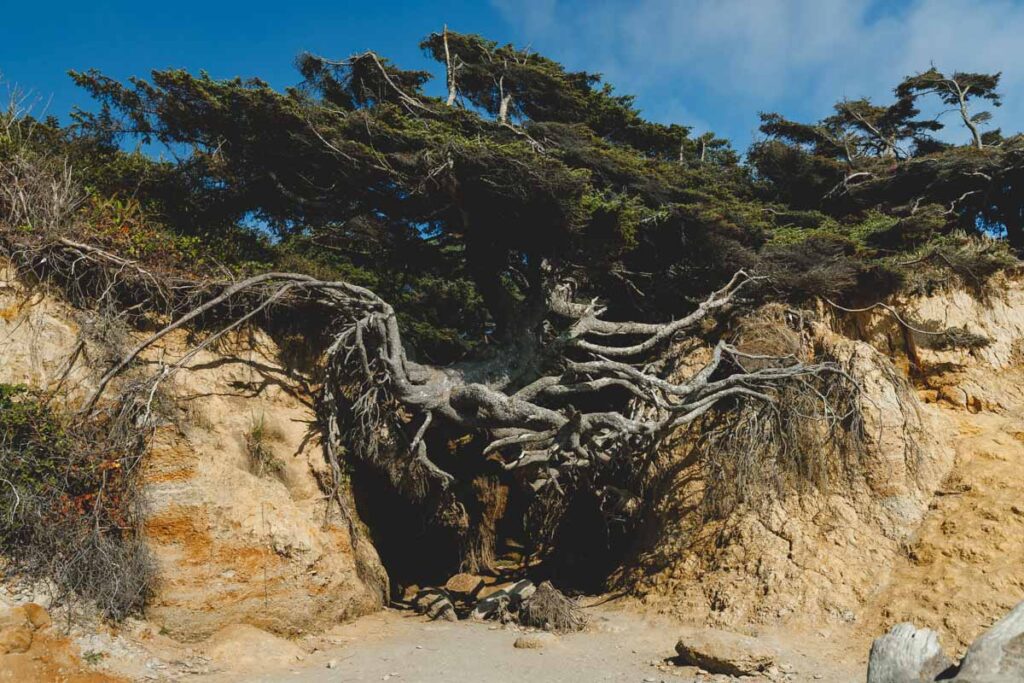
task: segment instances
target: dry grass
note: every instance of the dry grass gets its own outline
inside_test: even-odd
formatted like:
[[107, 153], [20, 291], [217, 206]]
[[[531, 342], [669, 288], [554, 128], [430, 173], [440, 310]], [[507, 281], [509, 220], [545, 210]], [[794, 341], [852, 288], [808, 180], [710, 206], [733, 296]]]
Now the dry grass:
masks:
[[[774, 403], [744, 401], [722, 406], [691, 431], [693, 448], [704, 468], [703, 508], [709, 517], [725, 517], [740, 505], [759, 505], [782, 496], [786, 491], [812, 487], [822, 491], [848, 484], [860, 470], [860, 459], [864, 450], [863, 398], [858, 381], [846, 367], [835, 372], [797, 377], [778, 386]], [[791, 358], [795, 361], [837, 361], [823, 356], [822, 349], [815, 349], [803, 330], [810, 314], [771, 304], [744, 319], [738, 327], [736, 343], [746, 354]]]
[[245, 442], [246, 450], [249, 460], [250, 471], [258, 477], [277, 476], [281, 474], [285, 465], [275, 456], [271, 447], [271, 442], [278, 436], [266, 426], [264, 417], [261, 413], [258, 417], [254, 416], [249, 430], [245, 436]]

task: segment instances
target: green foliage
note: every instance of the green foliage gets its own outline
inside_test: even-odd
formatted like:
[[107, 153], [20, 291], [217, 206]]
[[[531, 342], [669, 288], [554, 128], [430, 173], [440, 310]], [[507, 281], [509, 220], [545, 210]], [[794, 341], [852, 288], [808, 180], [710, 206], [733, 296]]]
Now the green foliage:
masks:
[[944, 105], [959, 109], [963, 122], [972, 133], [976, 146], [983, 147], [984, 143], [977, 127], [991, 120], [992, 116], [990, 112], [984, 111], [971, 114], [968, 109], [971, 102], [980, 99], [989, 101], [995, 107], [1001, 106], [1001, 95], [998, 91], [1000, 73], [990, 74], [963, 72], [956, 72], [951, 75], [946, 75], [932, 66], [929, 70], [906, 78], [895, 90], [897, 96], [908, 99], [930, 94], [937, 96]]
[[[31, 145], [69, 158], [89, 196], [81, 212], [82, 234], [112, 250], [162, 269], [195, 272], [294, 270], [365, 285], [396, 305], [415, 354], [442, 364], [465, 356], [484, 343], [514, 335], [556, 273], [571, 275], [586, 296], [599, 296], [617, 314], [661, 318], [677, 315], [739, 268], [770, 273], [773, 296], [801, 298], [827, 292], [840, 298], [882, 294], [906, 282], [898, 259], [955, 232], [1005, 232], [1015, 249], [1024, 247], [1024, 138], [989, 131], [983, 148], [945, 145], [931, 137], [943, 124], [919, 114], [921, 97], [999, 103], [998, 75], [927, 72], [904, 80], [889, 103], [844, 99], [818, 123], [799, 123], [773, 113], [761, 114], [764, 139], [753, 145], [744, 166], [726, 142], [710, 132], [693, 138], [687, 126], [646, 121], [630, 96], [619, 94], [597, 74], [575, 71], [526, 49], [448, 30], [426, 37], [420, 47], [445, 68], [451, 99], [427, 96], [428, 72], [404, 69], [371, 51], [337, 61], [305, 53], [296, 60], [302, 84], [280, 92], [257, 78], [221, 80], [172, 68], [122, 83], [94, 71], [71, 74], [101, 105], [95, 113], [76, 112], [72, 128], [41, 122]], [[168, 145], [176, 154], [174, 162], [124, 150], [130, 142]]]
[[[768, 137], [752, 146], [750, 160], [767, 198], [796, 209], [821, 211], [849, 228], [839, 232], [854, 233], [866, 210], [894, 218], [893, 226], [871, 238], [872, 245], [883, 252], [913, 251], [933, 239], [959, 231], [978, 235], [1003, 233], [1018, 254], [1024, 251], [1024, 136], [1004, 136], [1000, 130], [982, 133], [979, 127], [991, 118], [988, 112], [971, 112], [971, 106], [980, 99], [1000, 107], [999, 75], [957, 72], [947, 75], [934, 68], [906, 79], [894, 89], [895, 104], [880, 107], [866, 100], [845, 100], [835, 105], [835, 114], [813, 124], [794, 123], [777, 114], [762, 114], [762, 131]], [[939, 142], [929, 135], [944, 128], [938, 119], [920, 118], [917, 102], [924, 97], [934, 97], [958, 113], [972, 136], [972, 145], [957, 146]]]
[[929, 294], [954, 284], [970, 289], [979, 294], [984, 294], [989, 290], [991, 278], [997, 273], [1020, 267], [1021, 262], [1005, 241], [959, 232], [955, 232], [932, 240], [913, 253], [890, 257], [889, 261], [906, 274], [905, 288], [910, 292]]
[[[173, 168], [145, 169], [147, 173], [165, 173], [166, 195], [152, 191], [158, 214], [179, 233], [188, 234], [179, 206], [215, 231], [253, 216], [276, 233], [273, 262], [353, 278], [396, 302], [421, 353], [440, 361], [460, 357], [491, 332], [501, 338], [543, 294], [546, 267], [582, 273], [587, 286], [623, 270], [654, 273], [650, 248], [660, 244], [659, 260], [679, 268], [692, 259], [723, 273], [734, 263], [707, 264], [716, 254], [711, 247], [689, 254], [691, 244], [756, 241], [759, 230], [730, 219], [739, 204], [754, 202], [749, 180], [725, 142], [709, 134], [691, 141], [686, 128], [645, 122], [628, 97], [617, 95], [595, 75], [569, 72], [552, 60], [475, 36], [449, 33], [429, 37], [422, 47], [444, 63], [451, 58], [458, 91], [471, 110], [423, 95], [424, 73], [404, 71], [370, 51], [339, 62], [304, 54], [299, 60], [303, 86], [281, 93], [255, 79], [222, 81], [177, 70], [154, 72], [151, 81], [134, 80], [122, 85], [94, 71], [72, 75], [102, 103], [98, 114], [77, 114], [79, 134], [112, 143], [126, 135], [193, 151]], [[674, 297], [676, 310], [713, 283], [695, 282]], [[710, 235], [724, 221], [730, 234]], [[756, 216], [753, 203], [739, 212]]]
[[[31, 396], [25, 386], [0, 384], [0, 447], [3, 453], [3, 478], [13, 483], [18, 482], [20, 490], [33, 497], [44, 495], [62, 484], [66, 460], [71, 447], [69, 437], [63, 428], [39, 400]], [[95, 472], [89, 468], [84, 472], [79, 468], [73, 472], [81, 475], [70, 480], [69, 494], [74, 497], [88, 495], [90, 487], [87, 483]], [[0, 537], [4, 545], [11, 544], [22, 530], [13, 524], [15, 515], [7, 514], [0, 527]], [[13, 512], [13, 506], [4, 512]]]

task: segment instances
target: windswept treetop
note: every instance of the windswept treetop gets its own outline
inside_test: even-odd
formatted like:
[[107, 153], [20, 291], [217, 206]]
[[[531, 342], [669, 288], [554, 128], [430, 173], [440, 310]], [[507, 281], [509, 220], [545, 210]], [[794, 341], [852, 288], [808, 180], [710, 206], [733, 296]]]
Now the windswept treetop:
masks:
[[[310, 242], [369, 268], [357, 251], [371, 244], [394, 245], [413, 273], [429, 269], [467, 279], [480, 294], [499, 332], [543, 296], [545, 268], [586, 270], [583, 280], [629, 301], [637, 289], [686, 288], [686, 280], [722, 281], [739, 264], [716, 260], [711, 241], [726, 240], [736, 254], [757, 241], [761, 223], [746, 173], [723, 141], [707, 136], [694, 141], [686, 127], [644, 121], [629, 96], [618, 96], [594, 74], [568, 72], [552, 60], [476, 37], [447, 32], [427, 38], [423, 49], [450, 66], [456, 96], [450, 100], [425, 95], [426, 72], [402, 70], [371, 51], [337, 62], [308, 54], [297, 60], [303, 83], [282, 93], [257, 80], [218, 80], [177, 70], [154, 72], [151, 82], [136, 79], [124, 85], [94, 72], [72, 74], [102, 105], [98, 113], [76, 115], [82, 130], [114, 142], [126, 134], [186, 151], [175, 177], [193, 199], [189, 215], [173, 217], [186, 230], [256, 217], [297, 248]], [[695, 269], [704, 275], [659, 282], [670, 267]], [[676, 294], [677, 310], [689, 305]]]
[[[1018, 253], [1024, 251], [1024, 135], [1004, 136], [1001, 130], [981, 131], [991, 119], [991, 112], [976, 109], [981, 101], [1000, 107], [999, 74], [955, 73], [948, 75], [933, 68], [907, 78], [894, 88], [894, 102], [880, 106], [866, 99], [837, 102], [834, 114], [814, 124], [796, 123], [774, 113], [762, 114], [761, 130], [767, 138], [752, 147], [749, 159], [757, 174], [767, 182], [773, 198], [796, 208], [821, 211], [846, 223], [867, 211], [877, 211], [895, 220], [883, 239], [887, 248], [914, 248], [951, 231], [1002, 233]], [[946, 129], [941, 116], [954, 111], [969, 134], [971, 143], [961, 146], [938, 140], [933, 134]], [[921, 107], [949, 107], [932, 118], [922, 117]]]

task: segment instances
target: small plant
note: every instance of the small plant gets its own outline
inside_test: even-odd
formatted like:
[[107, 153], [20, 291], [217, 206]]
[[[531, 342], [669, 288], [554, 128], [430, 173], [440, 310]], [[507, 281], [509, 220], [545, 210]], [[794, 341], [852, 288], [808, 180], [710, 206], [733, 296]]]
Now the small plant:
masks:
[[89, 650], [82, 655], [82, 659], [91, 666], [96, 666], [102, 662], [107, 656], [107, 654], [103, 652], [94, 650]]
[[246, 451], [248, 455], [250, 468], [253, 474], [259, 477], [279, 475], [284, 470], [284, 465], [273, 453], [269, 445], [272, 435], [266, 426], [262, 413], [258, 418], [254, 417], [250, 428], [245, 438]]

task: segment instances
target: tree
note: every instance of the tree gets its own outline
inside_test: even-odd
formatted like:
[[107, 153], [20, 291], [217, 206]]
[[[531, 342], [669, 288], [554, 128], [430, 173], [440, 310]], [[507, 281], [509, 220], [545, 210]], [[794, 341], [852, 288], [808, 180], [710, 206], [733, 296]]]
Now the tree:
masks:
[[[971, 113], [970, 105], [979, 98], [1000, 106], [999, 75], [956, 72], [949, 77], [934, 68], [906, 79], [895, 89], [896, 101], [888, 106], [876, 106], [866, 99], [841, 101], [834, 106], [834, 114], [812, 125], [790, 121], [778, 114], [763, 114], [761, 130], [768, 138], [753, 145], [749, 157], [770, 198], [798, 209], [820, 211], [839, 222], [838, 233], [856, 233], [867, 248], [918, 248], [935, 236], [958, 230], [968, 233], [1004, 233], [1013, 249], [1024, 250], [1024, 203], [1021, 188], [1021, 150], [1024, 140], [1020, 135], [1005, 136], [999, 131], [980, 132], [980, 125], [991, 118], [988, 112]], [[972, 135], [972, 144], [960, 147], [939, 141], [930, 135], [943, 128], [938, 118], [920, 118], [919, 97], [936, 94], [944, 104], [955, 106]], [[890, 229], [865, 238], [860, 227], [865, 211], [877, 211], [892, 217], [895, 223]]]
[[[220, 81], [179, 71], [154, 72], [151, 80], [120, 84], [92, 71], [73, 76], [103, 104], [97, 115], [78, 114], [81, 134], [110, 138], [129, 134], [191, 151], [177, 166], [206, 214], [237, 220], [254, 214], [275, 232], [284, 253], [312, 253], [328, 267], [316, 274], [278, 271], [200, 285], [201, 300], [110, 368], [90, 402], [96, 405], [109, 382], [166, 333], [226, 309], [228, 318], [203, 344], [270, 308], [304, 300], [326, 308], [329, 326], [321, 410], [329, 458], [336, 468], [343, 448], [389, 473], [395, 485], [451, 500], [458, 472], [478, 473], [496, 468], [544, 494], [620, 490], [628, 471], [641, 468], [664, 438], [720, 407], [756, 402], [764, 433], [781, 433], [781, 420], [799, 419], [781, 393], [802, 387], [812, 392], [826, 424], [843, 425], [856, 413], [856, 384], [834, 363], [751, 357], [722, 340], [705, 367], [682, 379], [667, 374], [672, 345], [743, 302], [764, 280], [745, 271], [771, 222], [747, 173], [724, 143], [709, 133], [692, 141], [685, 126], [652, 123], [595, 75], [569, 72], [555, 62], [522, 50], [445, 30], [422, 45], [449, 69], [446, 98], [426, 97], [424, 72], [402, 70], [371, 51], [338, 61], [307, 55], [299, 58], [302, 86], [281, 93], [256, 80]], [[399, 310], [378, 291], [351, 278], [352, 265], [379, 276], [379, 256], [356, 260], [355, 249], [398, 254], [419, 276], [396, 288], [380, 275], [374, 283], [403, 298], [433, 282], [466, 278], [454, 301], [482, 315], [459, 313], [466, 335], [479, 323], [486, 341], [440, 363], [406, 340], [410, 325], [401, 323], [403, 312], [428, 325], [442, 314], [431, 301], [432, 315]], [[472, 467], [427, 444], [436, 433], [478, 435]]]
[[[815, 205], [841, 188], [846, 188], [873, 176], [879, 160], [904, 160], [932, 142], [926, 133], [941, 130], [942, 124], [935, 120], [920, 120], [916, 118], [920, 113], [910, 96], [902, 96], [889, 106], [874, 105], [869, 99], [844, 100], [834, 105], [834, 114], [814, 124], [804, 124], [788, 120], [776, 113], [762, 113], [760, 131], [769, 137], [770, 142], [756, 144], [750, 154], [755, 165], [766, 177], [779, 182], [788, 172], [782, 164], [793, 164], [785, 159], [795, 151], [802, 156], [814, 158], [811, 164], [819, 177], [807, 176], [787, 182], [795, 190], [800, 185], [807, 185], [803, 188], [819, 198], [805, 203], [809, 206]], [[770, 141], [782, 141], [789, 149], [773, 145]], [[820, 186], [822, 182], [831, 183], [827, 189]]]
[[1001, 106], [1001, 96], [997, 91], [1001, 73], [989, 74], [965, 72], [954, 72], [950, 77], [939, 71], [933, 66], [929, 70], [907, 78], [896, 88], [897, 96], [903, 98], [914, 98], [926, 94], [935, 94], [944, 104], [955, 107], [972, 136], [974, 146], [981, 150], [985, 145], [978, 126], [991, 120], [991, 113], [986, 111], [971, 114], [969, 105], [972, 100], [981, 99], [990, 101], [996, 107]]

